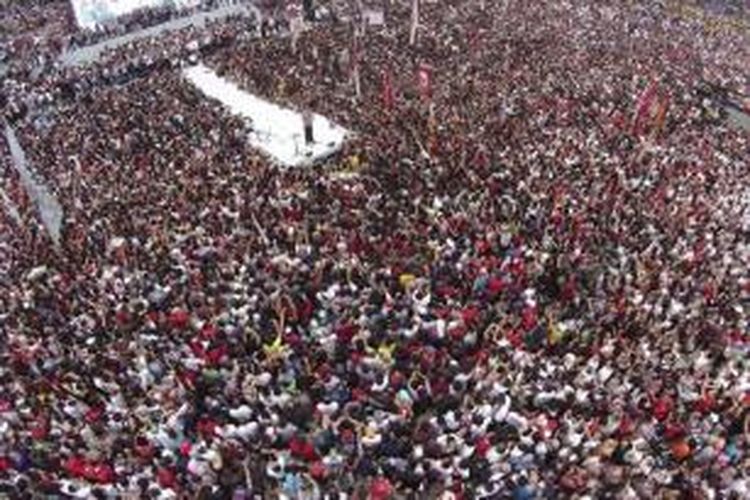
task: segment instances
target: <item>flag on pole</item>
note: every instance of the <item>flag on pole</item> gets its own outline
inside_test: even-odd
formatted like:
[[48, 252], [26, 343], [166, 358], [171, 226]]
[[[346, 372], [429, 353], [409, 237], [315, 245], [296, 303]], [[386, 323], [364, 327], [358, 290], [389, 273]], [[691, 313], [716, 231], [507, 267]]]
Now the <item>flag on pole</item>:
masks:
[[479, 29], [468, 33], [468, 43], [470, 51], [472, 58], [475, 56], [479, 49], [481, 44], [481, 39], [482, 33]]
[[390, 111], [394, 107], [395, 100], [391, 72], [388, 70], [382, 70], [382, 90], [383, 104], [386, 110]]
[[427, 121], [427, 146], [429, 155], [433, 157], [438, 156], [439, 153], [438, 128], [437, 118], [435, 112], [435, 107], [431, 104], [429, 109], [429, 113]]
[[366, 31], [367, 23], [367, 19], [365, 15], [365, 10], [363, 5], [362, 0], [357, 0], [357, 4], [358, 14], [360, 18], [362, 32], [365, 33]]
[[658, 136], [661, 132], [664, 126], [670, 103], [669, 95], [665, 95], [660, 99], [656, 106], [654, 114], [653, 127], [653, 132], [654, 136]]
[[355, 67], [354, 72], [354, 80], [355, 94], [357, 98], [361, 97], [361, 84], [359, 67], [358, 63]]
[[361, 94], [360, 65], [360, 42], [356, 29], [353, 34], [351, 54], [352, 79], [354, 84], [356, 98], [360, 98]]
[[658, 95], [658, 83], [654, 78], [649, 85], [641, 94], [637, 101], [635, 114], [633, 124], [633, 132], [636, 136], [641, 133], [644, 125], [644, 121], [652, 111], [652, 108]]
[[295, 54], [297, 53], [297, 48], [299, 39], [302, 32], [304, 28], [304, 20], [300, 15], [291, 19], [290, 23], [291, 39], [292, 52]]
[[416, 41], [418, 24], [419, 22], [419, 0], [412, 0], [412, 14], [411, 18], [410, 41], [410, 45], [414, 45]]

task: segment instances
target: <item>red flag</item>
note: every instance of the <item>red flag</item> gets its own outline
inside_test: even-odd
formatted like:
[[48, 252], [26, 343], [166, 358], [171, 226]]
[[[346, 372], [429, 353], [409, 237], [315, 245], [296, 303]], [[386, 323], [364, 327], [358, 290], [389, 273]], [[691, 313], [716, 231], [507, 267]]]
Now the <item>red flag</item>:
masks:
[[432, 91], [431, 86], [431, 68], [424, 64], [420, 64], [417, 74], [419, 92], [423, 99], [429, 100], [431, 96]]
[[660, 134], [664, 126], [670, 103], [670, 100], [668, 94], [659, 99], [654, 115], [653, 132], [656, 135]]
[[361, 54], [361, 49], [359, 37], [355, 33], [351, 41], [350, 52], [350, 73], [353, 74], [359, 69], [359, 66]]
[[636, 112], [633, 125], [633, 133], [638, 134], [642, 131], [644, 118], [649, 114], [654, 102], [657, 97], [658, 85], [655, 79], [654, 79], [638, 98], [636, 108]]
[[388, 70], [382, 70], [382, 92], [383, 104], [386, 109], [390, 110], [393, 108], [395, 101], [391, 72]]
[[480, 48], [482, 32], [480, 30], [476, 30], [469, 33], [468, 38], [468, 43], [472, 57], [474, 57], [476, 53]]

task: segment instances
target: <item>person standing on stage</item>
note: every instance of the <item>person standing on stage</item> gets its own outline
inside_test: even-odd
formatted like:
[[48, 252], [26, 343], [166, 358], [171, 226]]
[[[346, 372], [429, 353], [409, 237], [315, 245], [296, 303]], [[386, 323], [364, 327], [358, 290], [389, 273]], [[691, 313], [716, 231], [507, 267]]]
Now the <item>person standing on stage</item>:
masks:
[[315, 20], [315, 9], [313, 5], [313, 0], [303, 0], [303, 7], [304, 17], [306, 21], [311, 22]]
[[304, 130], [305, 144], [309, 146], [314, 143], [313, 126], [313, 114], [309, 109], [305, 109], [302, 115]]

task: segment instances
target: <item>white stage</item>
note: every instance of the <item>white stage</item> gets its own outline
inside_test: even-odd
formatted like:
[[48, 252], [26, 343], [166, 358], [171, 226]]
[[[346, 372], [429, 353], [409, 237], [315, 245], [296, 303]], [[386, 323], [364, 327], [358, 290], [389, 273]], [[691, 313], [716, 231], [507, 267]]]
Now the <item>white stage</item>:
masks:
[[313, 120], [314, 143], [308, 147], [304, 141], [304, 131], [301, 113], [274, 104], [241, 90], [238, 86], [222, 78], [204, 64], [185, 68], [184, 76], [208, 97], [218, 100], [233, 113], [251, 121], [250, 143], [280, 163], [286, 166], [306, 166], [331, 155], [340, 149], [348, 134], [347, 130], [333, 123], [325, 117], [315, 114]]

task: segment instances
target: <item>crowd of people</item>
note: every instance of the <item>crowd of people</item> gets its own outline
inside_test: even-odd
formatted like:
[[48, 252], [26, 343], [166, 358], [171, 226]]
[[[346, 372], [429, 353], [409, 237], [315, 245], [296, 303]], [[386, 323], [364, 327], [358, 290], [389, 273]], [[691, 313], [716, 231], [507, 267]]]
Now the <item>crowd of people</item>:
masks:
[[[179, 18], [188, 18], [196, 14], [234, 5], [250, 4], [249, 0], [206, 0], [159, 4], [134, 10], [127, 14], [84, 28], [80, 27], [70, 0], [38, 0], [28, 1], [7, 0], [7, 4], [0, 4], [0, 64], [5, 67], [0, 73], [8, 73], [12, 76], [18, 76], [27, 81], [53, 76], [64, 66], [61, 59], [64, 53], [73, 52], [85, 47], [160, 25]], [[135, 51], [131, 45], [126, 51], [133, 55]]]
[[69, 39], [70, 48], [91, 45], [106, 39], [131, 33], [161, 24], [182, 17], [187, 17], [198, 12], [209, 11], [223, 4], [244, 2], [246, 0], [201, 0], [196, 2], [170, 2], [137, 9], [127, 14], [109, 20], [99, 25], [86, 29], [74, 32]]
[[62, 0], [6, 0], [0, 3], [0, 63], [5, 69], [1, 68], [0, 75], [12, 71], [19, 71], [28, 67], [49, 64], [63, 49], [72, 27], [72, 12], [70, 8], [70, 2]]
[[[707, 81], [747, 95], [748, 33], [711, 29], [653, 2], [539, 2], [452, 0], [421, 3], [416, 41], [410, 45], [411, 2], [390, 2], [382, 26], [367, 26], [355, 6], [330, 4], [333, 15], [290, 37], [283, 23], [233, 18], [124, 46], [92, 65], [6, 81], [3, 115], [16, 132], [33, 168], [64, 207], [63, 239], [51, 243], [0, 139], [1, 186], [19, 214], [0, 210], [0, 489], [19, 498], [56, 494], [78, 497], [321, 498], [342, 493], [354, 498], [744, 498], [750, 495], [750, 151], [747, 132], [704, 114], [701, 87]], [[198, 60], [255, 94], [300, 110], [314, 110], [355, 132], [338, 155], [310, 168], [284, 169], [247, 145], [248, 125], [186, 83], [179, 69]], [[662, 118], [637, 127], [643, 93], [658, 95]]]

